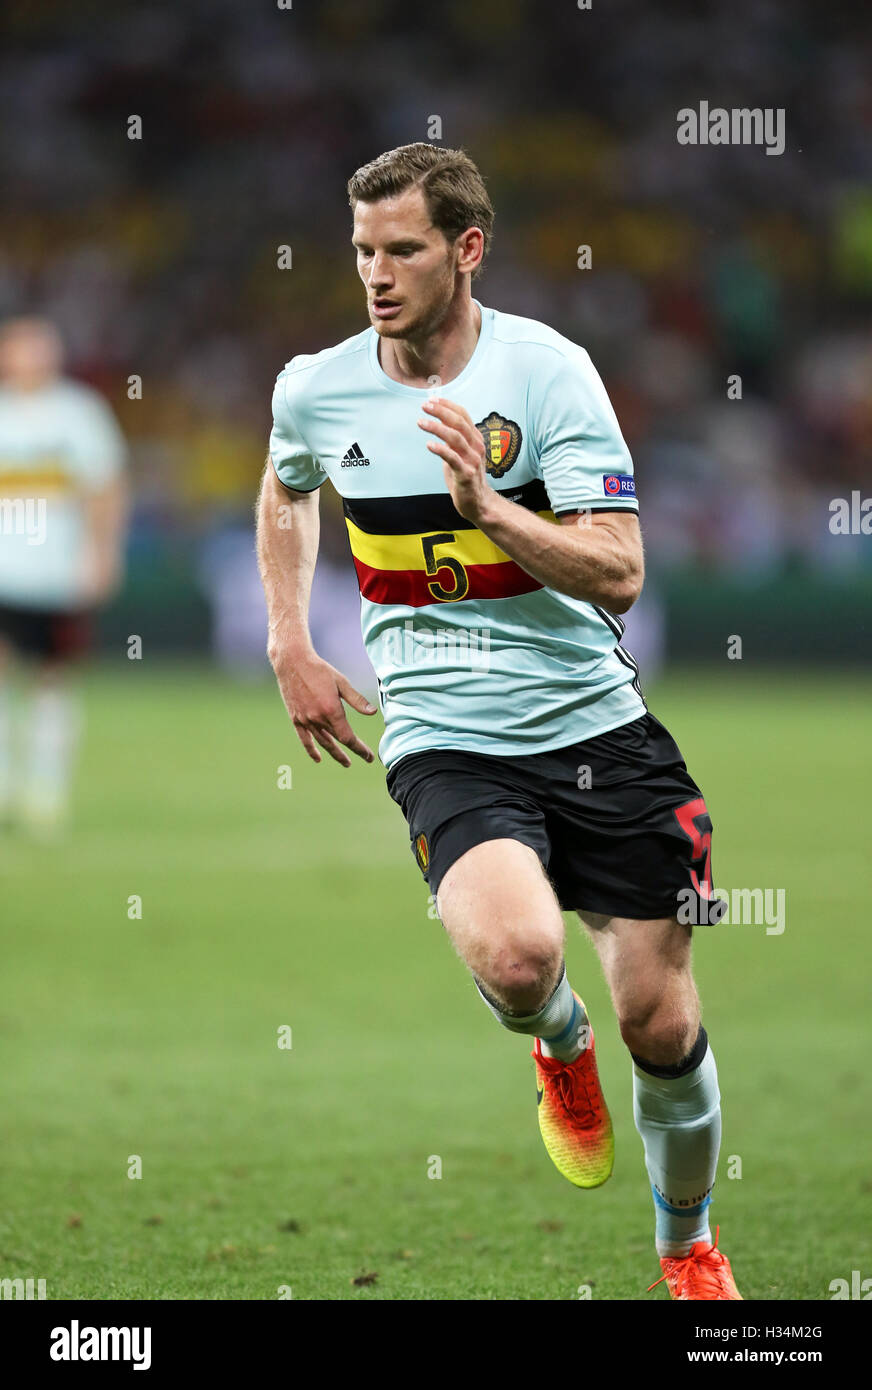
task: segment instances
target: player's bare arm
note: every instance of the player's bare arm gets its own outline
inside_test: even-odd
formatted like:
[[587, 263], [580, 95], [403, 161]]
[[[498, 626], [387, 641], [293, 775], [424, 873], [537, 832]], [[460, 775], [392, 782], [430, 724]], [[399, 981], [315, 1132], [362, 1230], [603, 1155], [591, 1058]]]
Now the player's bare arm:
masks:
[[88, 604], [106, 603], [121, 587], [123, 576], [124, 539], [126, 532], [129, 508], [128, 490], [125, 480], [119, 476], [103, 487], [88, 494], [85, 506], [86, 530], [87, 539], [84, 557], [84, 597]]
[[368, 763], [375, 759], [372, 750], [354, 733], [347, 719], [343, 701], [362, 714], [375, 714], [375, 708], [338, 670], [319, 657], [312, 644], [308, 622], [308, 610], [320, 535], [317, 490], [309, 493], [295, 492], [283, 486], [268, 460], [259, 497], [257, 520], [257, 554], [267, 602], [269, 625], [268, 652], [288, 714], [309, 757], [317, 763], [322, 761], [317, 744], [344, 768], [352, 765], [345, 747]]
[[421, 429], [433, 435], [426, 446], [443, 460], [446, 483], [459, 514], [473, 523], [519, 565], [546, 586], [571, 597], [601, 606], [614, 613], [625, 613], [639, 597], [644, 579], [643, 549], [638, 517], [632, 512], [588, 512], [563, 517], [561, 530], [540, 516], [505, 499], [487, 484], [483, 438], [465, 409], [445, 399], [431, 399], [422, 405], [427, 417], [419, 422]]

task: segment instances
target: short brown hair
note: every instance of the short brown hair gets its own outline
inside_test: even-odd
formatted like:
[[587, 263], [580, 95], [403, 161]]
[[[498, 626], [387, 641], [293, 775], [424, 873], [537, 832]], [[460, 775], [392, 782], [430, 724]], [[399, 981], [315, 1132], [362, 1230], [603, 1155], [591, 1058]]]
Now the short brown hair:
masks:
[[394, 148], [358, 169], [348, 182], [349, 203], [353, 209], [358, 201], [369, 202], [396, 195], [416, 185], [421, 188], [433, 224], [451, 242], [473, 225], [483, 232], [484, 246], [482, 261], [473, 275], [478, 274], [490, 247], [494, 218], [494, 211], [478, 168], [465, 151], [437, 147], [425, 141]]

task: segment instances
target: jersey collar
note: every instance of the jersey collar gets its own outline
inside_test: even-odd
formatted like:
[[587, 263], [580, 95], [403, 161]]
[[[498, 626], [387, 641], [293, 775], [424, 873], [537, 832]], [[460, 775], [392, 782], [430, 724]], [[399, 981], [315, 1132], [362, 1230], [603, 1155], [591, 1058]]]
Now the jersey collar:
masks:
[[[478, 340], [472, 355], [461, 372], [444, 386], [445, 393], [450, 396], [453, 391], [463, 385], [472, 374], [483, 356], [492, 335], [494, 314], [493, 310], [485, 307], [477, 300], [472, 299], [481, 311], [481, 326]], [[413, 387], [396, 381], [385, 373], [379, 361], [378, 354], [379, 334], [371, 327], [368, 357], [371, 369], [379, 385], [392, 392], [423, 400], [433, 393], [430, 387]]]

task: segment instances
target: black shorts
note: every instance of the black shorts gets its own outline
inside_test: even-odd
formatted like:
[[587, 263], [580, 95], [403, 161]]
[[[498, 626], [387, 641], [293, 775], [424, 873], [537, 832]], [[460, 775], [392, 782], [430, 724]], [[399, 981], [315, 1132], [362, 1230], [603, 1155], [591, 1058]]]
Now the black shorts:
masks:
[[561, 907], [643, 920], [675, 916], [686, 907], [682, 920], [699, 923], [718, 920], [724, 908], [716, 898], [712, 906], [711, 843], [712, 823], [701, 792], [689, 775], [677, 744], [662, 724], [649, 713], [617, 729], [561, 749], [529, 755], [499, 756], [446, 749], [406, 755], [387, 774], [388, 791], [408, 820], [412, 850], [434, 897], [448, 868], [471, 847], [494, 838], [513, 838], [536, 851], [553, 885]]
[[54, 662], [69, 661], [84, 655], [91, 646], [91, 617], [84, 611], [64, 611], [0, 605], [0, 642], [5, 640], [20, 656]]

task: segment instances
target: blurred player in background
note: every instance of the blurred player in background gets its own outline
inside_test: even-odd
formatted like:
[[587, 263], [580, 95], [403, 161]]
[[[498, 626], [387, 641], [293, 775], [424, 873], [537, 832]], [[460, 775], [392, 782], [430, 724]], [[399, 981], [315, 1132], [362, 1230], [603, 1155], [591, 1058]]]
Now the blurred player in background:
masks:
[[[46, 320], [24, 316], [0, 326], [0, 823], [14, 820], [35, 833], [49, 834], [63, 825], [80, 726], [79, 704], [70, 680], [70, 665], [88, 650], [92, 611], [108, 600], [120, 584], [126, 511], [124, 438], [108, 405], [91, 389], [62, 376], [63, 350], [58, 331]], [[13, 699], [12, 668], [20, 665], [25, 678], [17, 701]]]

